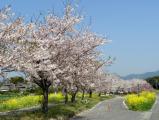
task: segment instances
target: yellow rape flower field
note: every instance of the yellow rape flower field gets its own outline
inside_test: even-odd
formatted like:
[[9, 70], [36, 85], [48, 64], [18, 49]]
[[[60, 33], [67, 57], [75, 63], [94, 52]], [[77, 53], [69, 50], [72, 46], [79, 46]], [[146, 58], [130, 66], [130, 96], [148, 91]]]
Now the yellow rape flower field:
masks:
[[[23, 108], [30, 107], [38, 105], [40, 105], [40, 104], [42, 100], [42, 96], [40, 95], [26, 95], [28, 96], [17, 97], [7, 100], [6, 100], [2, 102], [0, 102], [0, 112], [3, 111], [13, 110]], [[64, 99], [64, 95], [63, 97], [62, 93], [57, 93], [59, 94], [49, 94], [49, 103], [58, 103]]]
[[130, 110], [139, 111], [146, 111], [152, 108], [152, 107], [155, 102], [156, 98], [156, 94], [153, 92], [148, 91], [144, 91], [140, 93], [139, 96], [136, 94], [131, 94], [126, 96], [125, 98], [125, 102]]

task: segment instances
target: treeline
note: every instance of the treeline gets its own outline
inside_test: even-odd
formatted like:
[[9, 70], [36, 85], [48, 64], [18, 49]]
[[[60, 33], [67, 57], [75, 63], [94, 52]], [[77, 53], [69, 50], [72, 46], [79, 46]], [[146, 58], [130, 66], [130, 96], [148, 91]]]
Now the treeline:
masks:
[[147, 78], [146, 81], [151, 84], [154, 89], [159, 89], [159, 76], [154, 76], [156, 77]]

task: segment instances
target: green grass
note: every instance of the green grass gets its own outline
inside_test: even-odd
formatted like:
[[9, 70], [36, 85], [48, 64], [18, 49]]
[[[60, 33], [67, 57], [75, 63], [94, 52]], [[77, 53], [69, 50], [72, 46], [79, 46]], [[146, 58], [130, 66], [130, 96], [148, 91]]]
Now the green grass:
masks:
[[0, 94], [0, 103], [4, 101], [15, 97], [19, 97], [20, 95], [16, 93], [8, 93], [4, 94]]
[[52, 118], [54, 118], [60, 120], [67, 120], [71, 117], [80, 112], [84, 110], [90, 109], [91, 108], [99, 102], [104, 100], [112, 98], [112, 96], [104, 96], [98, 97], [97, 95], [93, 95], [93, 97], [91, 98], [89, 98], [86, 96], [85, 100], [81, 101], [80, 94], [77, 98], [77, 99], [76, 103], [70, 103], [69, 101], [69, 103], [65, 105], [66, 104], [60, 104], [53, 107], [49, 109], [49, 111], [47, 115], [43, 114], [40, 110], [33, 112], [29, 112], [23, 113], [16, 115], [4, 116], [0, 118], [3, 120], [48, 120]]

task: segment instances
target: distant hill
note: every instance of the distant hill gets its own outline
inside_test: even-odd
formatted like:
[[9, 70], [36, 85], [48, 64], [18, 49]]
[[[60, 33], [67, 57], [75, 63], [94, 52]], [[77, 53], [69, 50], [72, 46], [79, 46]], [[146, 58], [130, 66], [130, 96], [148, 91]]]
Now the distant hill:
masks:
[[156, 76], [159, 76], [159, 71], [154, 71], [156, 72], [149, 72], [141, 74], [132, 74], [122, 77], [123, 79], [127, 80], [136, 78], [140, 79], [144, 79]]

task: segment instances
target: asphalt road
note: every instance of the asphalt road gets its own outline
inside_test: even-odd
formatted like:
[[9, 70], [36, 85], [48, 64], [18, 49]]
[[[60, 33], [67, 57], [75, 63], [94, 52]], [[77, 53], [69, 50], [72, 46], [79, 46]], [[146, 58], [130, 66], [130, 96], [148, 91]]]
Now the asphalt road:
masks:
[[158, 93], [157, 102], [153, 109], [152, 110], [152, 114], [150, 118], [150, 120], [159, 120], [159, 95]]
[[[154, 105], [152, 110], [147, 112], [138, 112], [127, 110], [123, 104], [123, 98], [121, 97], [117, 97], [110, 100], [107, 100], [100, 103], [92, 109], [91, 110], [80, 113], [80, 114], [70, 120], [159, 120], [159, 103], [157, 102], [158, 103]], [[157, 100], [159, 100], [158, 97]]]

